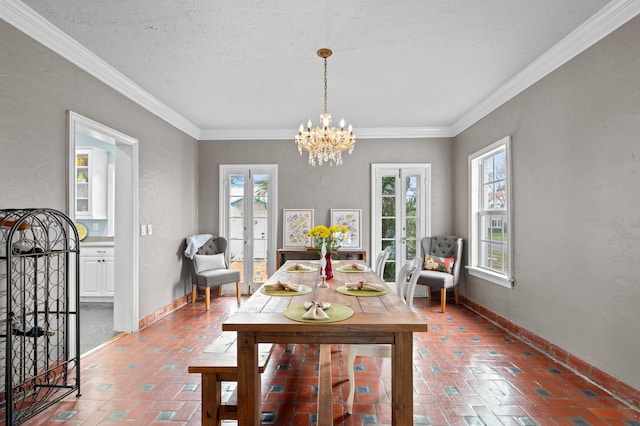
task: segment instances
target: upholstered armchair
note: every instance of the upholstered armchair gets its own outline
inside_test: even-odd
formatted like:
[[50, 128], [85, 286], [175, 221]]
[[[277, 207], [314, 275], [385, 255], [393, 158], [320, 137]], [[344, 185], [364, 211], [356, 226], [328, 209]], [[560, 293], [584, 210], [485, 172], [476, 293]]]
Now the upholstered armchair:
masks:
[[432, 237], [424, 237], [421, 241], [421, 252], [423, 263], [417, 283], [419, 285], [424, 285], [428, 287], [428, 296], [430, 300], [432, 287], [441, 289], [441, 311], [444, 313], [446, 309], [446, 299], [447, 289], [454, 289], [455, 302], [457, 305], [459, 301], [458, 286], [462, 259], [463, 239], [456, 236], [436, 236]]
[[197, 288], [205, 288], [205, 306], [207, 311], [210, 310], [210, 291], [212, 287], [217, 287], [219, 298], [222, 293], [222, 285], [236, 283], [236, 295], [239, 306], [241, 302], [240, 275], [239, 271], [229, 269], [225, 259], [225, 253], [227, 246], [227, 241], [224, 237], [218, 236], [212, 236], [202, 246], [198, 248], [196, 253], [191, 260], [192, 292], [192, 303], [194, 303], [197, 297]]

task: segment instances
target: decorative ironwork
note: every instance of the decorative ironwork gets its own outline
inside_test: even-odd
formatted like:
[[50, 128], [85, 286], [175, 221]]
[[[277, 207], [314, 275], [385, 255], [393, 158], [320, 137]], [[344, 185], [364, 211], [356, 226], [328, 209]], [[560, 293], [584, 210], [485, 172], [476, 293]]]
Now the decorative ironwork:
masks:
[[24, 422], [58, 401], [74, 392], [80, 395], [80, 344], [78, 307], [79, 303], [79, 241], [75, 226], [63, 213], [50, 209], [0, 209], [0, 364], [3, 368], [0, 372], [4, 391], [0, 398], [0, 413], [8, 424], [16, 425]]

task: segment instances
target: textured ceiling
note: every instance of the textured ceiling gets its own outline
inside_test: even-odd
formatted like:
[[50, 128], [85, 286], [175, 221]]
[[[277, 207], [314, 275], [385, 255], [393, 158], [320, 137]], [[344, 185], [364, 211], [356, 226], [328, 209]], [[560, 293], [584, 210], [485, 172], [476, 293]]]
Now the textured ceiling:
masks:
[[277, 1], [241, 0], [24, 0], [25, 4], [195, 126], [203, 130], [291, 129], [292, 133], [310, 117], [316, 124], [323, 105], [323, 63], [316, 55], [317, 48], [328, 47], [335, 53], [328, 60], [328, 108], [336, 124], [342, 116], [357, 128], [449, 127], [610, 2], [606, 0], [339, 0], [281, 0]]

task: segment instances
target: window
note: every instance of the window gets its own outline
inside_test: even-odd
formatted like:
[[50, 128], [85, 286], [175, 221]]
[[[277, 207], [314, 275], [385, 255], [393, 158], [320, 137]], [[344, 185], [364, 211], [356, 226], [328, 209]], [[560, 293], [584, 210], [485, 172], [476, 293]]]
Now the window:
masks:
[[514, 281], [512, 263], [513, 241], [511, 217], [510, 146], [510, 137], [506, 137], [469, 156], [470, 196], [470, 263], [468, 267], [470, 274], [506, 287], [511, 288]]

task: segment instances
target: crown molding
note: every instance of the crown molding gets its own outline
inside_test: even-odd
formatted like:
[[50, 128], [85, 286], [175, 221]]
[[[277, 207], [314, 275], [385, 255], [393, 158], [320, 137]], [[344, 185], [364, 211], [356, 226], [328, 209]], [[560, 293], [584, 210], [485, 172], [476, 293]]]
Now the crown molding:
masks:
[[[254, 140], [294, 140], [297, 131], [293, 129], [210, 129], [202, 131], [198, 139], [204, 141]], [[390, 139], [413, 138], [430, 138], [453, 137], [453, 130], [449, 127], [414, 127], [410, 128], [358, 128], [354, 130], [357, 139]]]
[[197, 139], [200, 133], [200, 129], [173, 110], [168, 107], [90, 51], [46, 20], [22, 2], [15, 0], [0, 0], [0, 17], [18, 29], [79, 67], [141, 106], [178, 129]]
[[615, 0], [608, 4], [563, 39], [477, 105], [455, 122], [452, 126], [454, 136], [459, 134], [502, 105], [550, 73], [617, 29], [640, 13], [640, 0]]
[[[18, 29], [79, 67], [173, 126], [196, 139], [203, 140], [287, 140], [294, 138], [295, 130], [283, 129], [209, 129], [202, 130], [157, 99], [70, 37], [18, 0], [0, 0], [0, 17]], [[639, 14], [640, 10], [640, 0], [613, 0], [566, 37], [448, 127], [376, 128], [360, 128], [356, 130], [358, 139], [431, 138], [456, 136], [508, 101]]]

